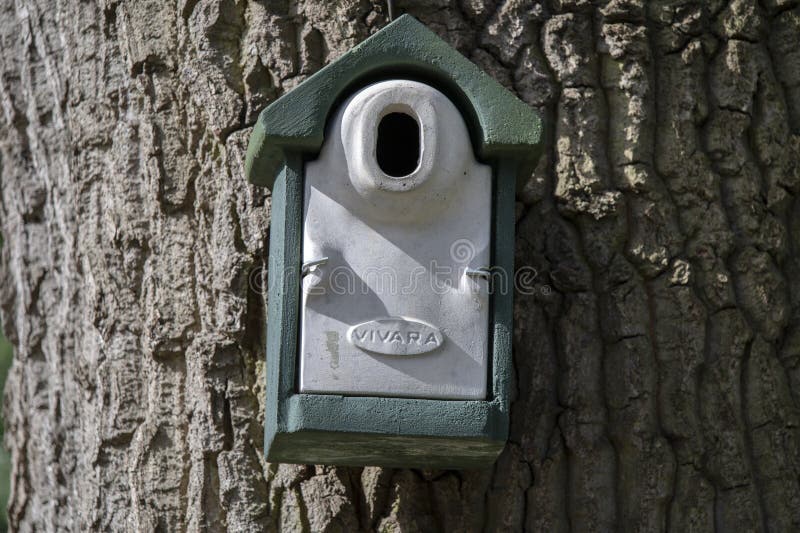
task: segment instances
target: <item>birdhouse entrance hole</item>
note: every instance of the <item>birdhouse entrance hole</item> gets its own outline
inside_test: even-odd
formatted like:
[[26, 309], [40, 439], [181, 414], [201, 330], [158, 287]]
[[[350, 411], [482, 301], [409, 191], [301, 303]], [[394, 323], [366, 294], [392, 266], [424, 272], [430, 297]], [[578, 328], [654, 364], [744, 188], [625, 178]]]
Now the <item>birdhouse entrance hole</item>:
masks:
[[385, 174], [391, 177], [402, 177], [413, 173], [420, 163], [420, 131], [418, 122], [411, 116], [405, 113], [393, 112], [384, 116], [379, 123], [378, 130], [376, 152], [378, 165]]

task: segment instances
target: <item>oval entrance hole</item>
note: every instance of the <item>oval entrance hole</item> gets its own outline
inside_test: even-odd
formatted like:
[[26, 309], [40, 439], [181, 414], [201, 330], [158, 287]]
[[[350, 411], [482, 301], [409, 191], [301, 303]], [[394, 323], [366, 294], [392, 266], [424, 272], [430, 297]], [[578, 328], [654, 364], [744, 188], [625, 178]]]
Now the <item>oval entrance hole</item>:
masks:
[[377, 144], [376, 151], [378, 165], [385, 174], [392, 177], [402, 177], [410, 174], [418, 167], [420, 156], [420, 135], [419, 126], [416, 120], [408, 114], [395, 112], [386, 115], [382, 118], [378, 126]]

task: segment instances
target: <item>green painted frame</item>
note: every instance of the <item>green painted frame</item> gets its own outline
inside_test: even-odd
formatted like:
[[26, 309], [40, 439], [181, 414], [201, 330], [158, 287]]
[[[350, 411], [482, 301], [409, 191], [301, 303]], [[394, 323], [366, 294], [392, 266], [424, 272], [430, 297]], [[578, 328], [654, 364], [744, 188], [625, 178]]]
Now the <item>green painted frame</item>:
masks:
[[[513, 257], [514, 245], [514, 192], [540, 154], [541, 122], [536, 113], [410, 16], [405, 14], [262, 111], [249, 143], [246, 165], [248, 180], [273, 190], [270, 236], [265, 434], [265, 454], [273, 462], [436, 468], [479, 468], [491, 465], [504, 446], [508, 434], [509, 414], [509, 386], [512, 370]], [[336, 105], [363, 84], [390, 77], [423, 80], [447, 94], [465, 115], [478, 156], [493, 167], [493, 266], [509, 275], [507, 292], [492, 291], [491, 300], [491, 373], [487, 400], [461, 401], [297, 393], [298, 342], [304, 161], [314, 158], [322, 145], [326, 120]]]

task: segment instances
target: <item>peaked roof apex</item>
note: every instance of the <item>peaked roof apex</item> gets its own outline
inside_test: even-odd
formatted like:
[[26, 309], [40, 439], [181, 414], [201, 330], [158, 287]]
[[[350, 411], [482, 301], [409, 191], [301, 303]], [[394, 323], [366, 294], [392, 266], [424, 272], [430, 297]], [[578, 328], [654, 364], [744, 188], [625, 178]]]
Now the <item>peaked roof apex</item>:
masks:
[[285, 161], [287, 152], [316, 154], [322, 146], [326, 120], [335, 106], [356, 89], [374, 81], [391, 78], [410, 78], [428, 83], [446, 94], [464, 114], [478, 157], [484, 160], [495, 160], [503, 157], [517, 160], [522, 163], [518, 181], [528, 179], [531, 164], [541, 152], [542, 123], [536, 112], [410, 15], [403, 15], [329, 64], [264, 109], [259, 116], [250, 139], [245, 166], [247, 178], [253, 183], [271, 188]]

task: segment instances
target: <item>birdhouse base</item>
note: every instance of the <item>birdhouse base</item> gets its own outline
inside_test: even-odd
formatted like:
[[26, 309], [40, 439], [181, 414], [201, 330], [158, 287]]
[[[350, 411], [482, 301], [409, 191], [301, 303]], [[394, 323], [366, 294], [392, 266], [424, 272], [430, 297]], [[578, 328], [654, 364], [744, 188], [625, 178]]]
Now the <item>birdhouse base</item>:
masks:
[[409, 467], [447, 469], [476, 469], [491, 466], [504, 447], [506, 433], [504, 416], [499, 402], [479, 401], [447, 401], [303, 394], [295, 394], [283, 404], [287, 422], [285, 429], [267, 428], [268, 461], [275, 462], [364, 466]]

